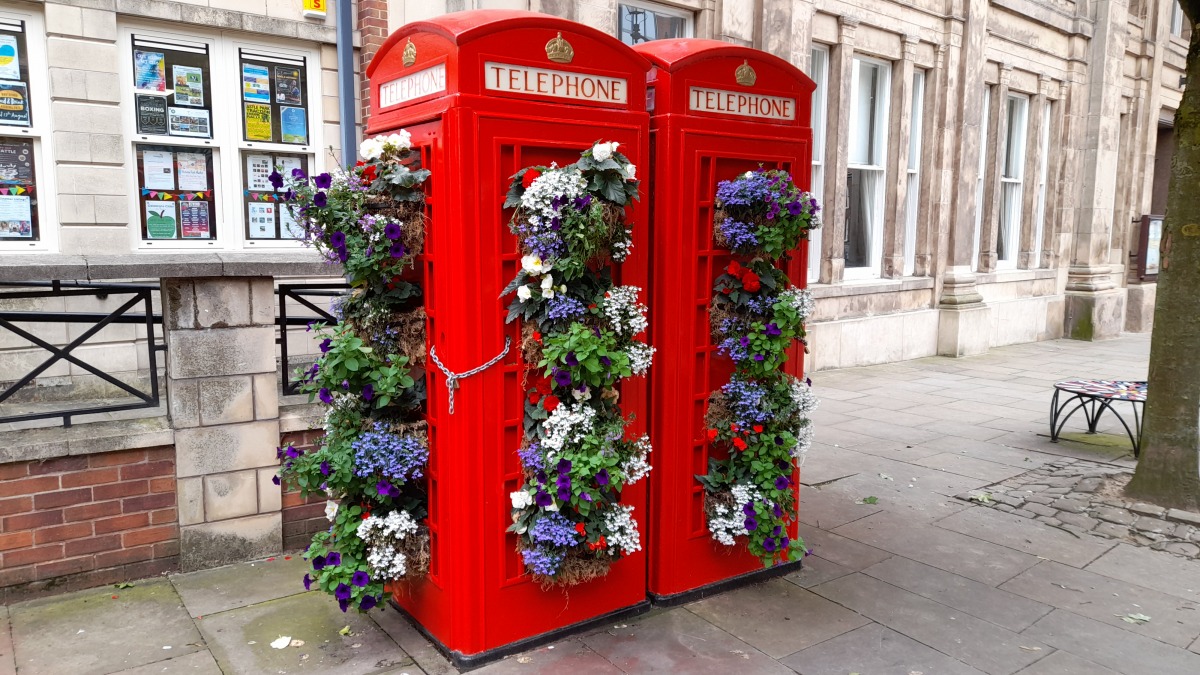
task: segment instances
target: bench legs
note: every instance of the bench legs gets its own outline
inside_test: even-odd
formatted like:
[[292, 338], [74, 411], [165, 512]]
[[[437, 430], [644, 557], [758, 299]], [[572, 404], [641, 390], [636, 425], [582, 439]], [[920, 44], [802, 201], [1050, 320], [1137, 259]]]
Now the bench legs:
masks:
[[[1131, 441], [1133, 452], [1136, 458], [1140, 453], [1141, 429], [1141, 418], [1138, 407], [1142, 402], [1130, 401], [1133, 410], [1134, 424], [1132, 429], [1119, 412], [1111, 406], [1115, 400], [1084, 394], [1073, 394], [1060, 405], [1059, 402], [1062, 391], [1056, 389], [1051, 404], [1050, 417], [1051, 441], [1056, 443], [1065, 424], [1077, 411], [1083, 410], [1089, 433], [1096, 433], [1100, 417], [1107, 410], [1115, 416], [1125, 429]], [[1064, 415], [1064, 411], [1074, 404], [1073, 408]]]

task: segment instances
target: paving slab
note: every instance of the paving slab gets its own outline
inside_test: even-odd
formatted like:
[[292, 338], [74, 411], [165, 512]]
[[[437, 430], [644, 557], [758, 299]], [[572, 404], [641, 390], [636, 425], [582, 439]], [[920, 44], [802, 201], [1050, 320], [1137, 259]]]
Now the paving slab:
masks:
[[921, 445], [913, 445], [902, 441], [881, 439], [876, 441], [855, 446], [854, 451], [860, 453], [873, 455], [897, 461], [910, 463], [922, 458], [943, 452], [942, 450], [931, 448]]
[[[895, 439], [902, 440], [911, 444], [918, 444], [940, 436], [937, 432], [915, 426], [903, 426], [883, 421], [863, 418], [858, 420], [830, 427], [830, 431], [849, 432], [864, 438], [861, 442], [882, 439]], [[830, 442], [830, 437], [823, 435], [819, 437], [824, 442]], [[933, 420], [929, 418], [922, 418], [925, 423]]]
[[898, 556], [889, 559], [863, 570], [862, 573], [921, 596], [1016, 632], [1023, 630], [1051, 611], [1053, 607], [1007, 591], [996, 588]]
[[571, 639], [507, 658], [471, 672], [481, 675], [556, 675], [564, 673], [607, 675], [620, 675], [622, 671], [585, 645], [581, 639]]
[[1037, 640], [1077, 655], [1085, 655], [1087, 659], [1107, 668], [1129, 675], [1187, 674], [1200, 672], [1200, 655], [1063, 610], [1057, 609], [1022, 633], [1022, 637]]
[[891, 557], [892, 553], [879, 549], [825, 530], [814, 528], [802, 523], [799, 527], [799, 533], [809, 548], [813, 551], [815, 556], [827, 560], [851, 571], [858, 571]]
[[856, 503], [859, 498], [851, 499], [845, 490], [834, 488], [831, 484], [818, 487], [802, 486], [800, 492], [800, 505], [799, 518], [801, 522], [816, 527], [831, 529], [884, 510], [881, 506]]
[[1126, 544], [1120, 544], [1087, 566], [1087, 570], [1130, 583], [1155, 589], [1164, 593], [1189, 600], [1200, 602], [1200, 563], [1180, 558], [1165, 552], [1154, 551]]
[[1010, 675], [1031, 664], [1050, 650], [1046, 645], [960, 611], [914, 594], [859, 572], [815, 587], [813, 591], [913, 639], [992, 675]]
[[1037, 563], [1037, 557], [963, 534], [921, 523], [913, 523], [892, 514], [880, 513], [837, 528], [835, 533], [879, 549], [895, 553], [945, 571], [960, 575], [991, 586], [997, 586]]
[[628, 624], [623, 624], [583, 637], [582, 642], [626, 673], [687, 673], [691, 675], [727, 675], [732, 673], [751, 675], [794, 675], [791, 671], [753, 647], [737, 639], [684, 608], [652, 613]]
[[990, 482], [998, 482], [1026, 472], [1030, 468], [1020, 468], [1009, 465], [972, 457], [959, 453], [947, 452], [920, 459], [913, 463], [921, 466], [944, 471], [971, 478], [986, 480]]
[[459, 671], [422, 635], [402, 613], [388, 606], [384, 611], [371, 612], [369, 615], [427, 675], [459, 675]]
[[1058, 650], [1021, 671], [1016, 675], [1117, 675], [1116, 672], [1066, 651]]
[[801, 651], [782, 660], [785, 665], [804, 675], [845, 675], [850, 672], [874, 675], [909, 675], [914, 672], [943, 675], [983, 675], [980, 671], [893, 630], [876, 623], [873, 623]]
[[305, 592], [302, 579], [310, 564], [299, 555], [293, 555], [289, 561], [280, 556], [271, 561], [263, 560], [172, 576], [171, 580], [191, 615], [195, 617], [209, 615], [228, 610]]
[[689, 610], [711, 623], [774, 658], [782, 657], [869, 623], [866, 618], [782, 579], [775, 579], [711, 597], [686, 606]]
[[[1049, 561], [1044, 561], [1004, 584], [999, 588], [1142, 635], [1185, 648], [1200, 636], [1200, 604], [1088, 571]], [[1152, 618], [1144, 624], [1130, 623], [1120, 618], [1130, 614], [1144, 614]]]
[[804, 558], [802, 567], [799, 571], [786, 575], [784, 579], [802, 588], [809, 588], [842, 576], [852, 573], [852, 569], [842, 566], [816, 555], [810, 555]]
[[974, 507], [959, 512], [937, 522], [937, 527], [973, 536], [1003, 546], [1077, 567], [1084, 567], [1114, 547], [1116, 543], [1087, 535], [1079, 535], [985, 507]]
[[0, 605], [0, 675], [15, 675], [16, 671], [16, 665], [11, 634], [8, 607], [4, 605]]
[[106, 587], [35, 600], [14, 605], [9, 610], [17, 666], [21, 675], [77, 675], [111, 673], [187, 654], [202, 649], [203, 640], [169, 581], [164, 579], [140, 582], [129, 588], [117, 589]]
[[[372, 619], [358, 612], [341, 612], [334, 600], [324, 593], [311, 592], [218, 613], [198, 621], [206, 642], [224, 673], [284, 673], [304, 671], [333, 675], [363, 675], [386, 672], [397, 667], [411, 665], [412, 661]], [[269, 643], [282, 636], [304, 641], [303, 646], [274, 649]], [[351, 635], [340, 635], [339, 630], [348, 625]]]
[[988, 441], [1004, 434], [1012, 429], [998, 429], [987, 425], [998, 421], [1002, 423], [1006, 422], [1003, 417], [974, 424], [970, 424], [958, 421], [942, 420], [922, 426], [921, 428], [933, 430], [945, 434], [947, 438], [960, 438], [981, 441]]
[[202, 650], [178, 657], [152, 663], [122, 671], [113, 675], [152, 675], [180, 673], [190, 675], [223, 675], [211, 653], [206, 650]]
[[[828, 529], [834, 528], [880, 511], [886, 510], [913, 522], [934, 522], [969, 507], [969, 504], [944, 494], [959, 486], [966, 492], [976, 488], [982, 482], [948, 474], [938, 474], [922, 467], [903, 465], [904, 473], [887, 474], [891, 479], [882, 478], [879, 473], [866, 473], [849, 477], [812, 489], [810, 513], [805, 513], [806, 488], [801, 489], [801, 520]], [[860, 503], [865, 497], [875, 497], [877, 501], [873, 504]]]

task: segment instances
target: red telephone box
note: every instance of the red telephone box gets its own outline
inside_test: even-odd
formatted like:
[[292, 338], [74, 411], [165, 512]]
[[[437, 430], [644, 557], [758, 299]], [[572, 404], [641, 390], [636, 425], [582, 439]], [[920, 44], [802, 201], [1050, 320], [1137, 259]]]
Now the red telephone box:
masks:
[[[707, 528], [703, 487], [693, 476], [707, 472], [710, 449], [703, 420], [709, 394], [729, 381], [733, 363], [717, 354], [710, 337], [708, 310], [715, 280], [733, 256], [713, 243], [713, 205], [718, 182], [760, 167], [788, 170], [799, 188], [809, 188], [812, 152], [811, 113], [812, 80], [786, 61], [761, 51], [711, 40], [682, 39], [646, 42], [633, 48], [654, 64], [648, 80], [653, 152], [652, 224], [653, 248], [650, 313], [652, 342], [659, 349], [651, 383], [651, 438], [655, 449], [650, 492], [651, 508], [648, 589], [656, 603], [670, 604], [710, 593], [719, 585], [763, 570], [761, 562], [738, 545], [730, 548], [713, 541]], [[795, 285], [806, 286], [807, 244], [804, 240], [785, 270]], [[803, 377], [803, 349], [797, 344], [783, 370]], [[779, 573], [796, 567], [795, 563], [763, 571]]]
[[[406, 25], [391, 35], [367, 69], [372, 97], [368, 136], [407, 128], [431, 172], [426, 247], [420, 265], [424, 280], [428, 341], [447, 368], [460, 373], [484, 364], [504, 350], [506, 336], [514, 345], [498, 365], [461, 381], [451, 414], [445, 377], [435, 369], [428, 370], [428, 420], [430, 433], [429, 510], [432, 568], [425, 579], [392, 585], [396, 601], [457, 664], [470, 665], [524, 648], [562, 628], [646, 607], [646, 560], [644, 552], [614, 562], [605, 578], [564, 589], [544, 589], [527, 577], [512, 533], [509, 496], [524, 480], [517, 451], [521, 444], [524, 399], [519, 324], [505, 324], [509, 299], [499, 295], [521, 266], [518, 244], [507, 225], [511, 213], [502, 208], [511, 176], [524, 166], [574, 163], [596, 140], [616, 141], [631, 162], [646, 166], [650, 123], [645, 110], [647, 61], [613, 37], [586, 26], [539, 13], [477, 9]], [[649, 258], [648, 209], [645, 198], [631, 205], [626, 216], [634, 231], [634, 253], [617, 271], [618, 282], [646, 288]], [[643, 377], [622, 382], [622, 409], [637, 416], [633, 432], [646, 431], [647, 385]], [[625, 489], [621, 502], [633, 505], [645, 540], [646, 490], [643, 483]]]

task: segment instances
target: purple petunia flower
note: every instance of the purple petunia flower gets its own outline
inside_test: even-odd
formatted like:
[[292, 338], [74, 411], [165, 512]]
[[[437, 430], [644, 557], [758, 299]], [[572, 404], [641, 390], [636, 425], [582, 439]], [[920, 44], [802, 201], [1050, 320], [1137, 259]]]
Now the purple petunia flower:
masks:
[[343, 613], [347, 612], [349, 605], [349, 599], [338, 600], [339, 607]]
[[330, 349], [332, 340], [330, 338], [326, 338], [321, 342], [319, 346], [322, 353], [327, 353]]
[[335, 590], [335, 597], [340, 600], [349, 600], [352, 595], [352, 591], [351, 587], [343, 583], [339, 583]]
[[344, 232], [336, 231], [330, 235], [330, 245], [336, 248], [344, 247], [346, 243], [346, 236]]
[[752, 517], [756, 514], [754, 507], [752, 503], [746, 503], [743, 507], [742, 512], [748, 517]]
[[572, 463], [570, 460], [563, 458], [558, 463], [556, 468], [560, 474], [564, 474], [570, 471], [572, 467]]
[[307, 177], [304, 171], [299, 168], [294, 168], [291, 172], [292, 177], [299, 180], [303, 180]]
[[382, 496], [387, 496], [394, 488], [389, 482], [385, 480], [380, 480], [377, 484], [376, 488], [379, 495]]
[[774, 504], [772, 510], [775, 517], [780, 518], [782, 517], [782, 510], [779, 504]]
[[318, 555], [312, 559], [312, 563], [313, 569], [318, 571], [323, 569], [326, 565], [326, 557]]
[[607, 469], [603, 469], [597, 473], [595, 477], [597, 484], [603, 486], [609, 485], [610, 479]]
[[571, 495], [569, 487], [560, 487], [557, 493], [558, 498], [563, 501], [569, 500]]
[[775, 482], [775, 486], [777, 490], [785, 490], [790, 486], [790, 481], [788, 477], [784, 476], [779, 476]]
[[373, 608], [377, 605], [378, 601], [377, 597], [368, 595], [362, 598], [359, 605], [360, 610], [365, 611], [369, 610]]
[[318, 393], [318, 398], [325, 404], [330, 406], [333, 402], [333, 398], [331, 393], [328, 388], [321, 388]]
[[277, 451], [276, 456], [277, 460], [282, 460], [284, 449], [281, 447], [277, 447]]
[[753, 517], [749, 517], [745, 519], [743, 524], [745, 529], [748, 531], [753, 531], [757, 529], [758, 525], [757, 521]]
[[540, 507], [550, 507], [553, 503], [553, 498], [546, 492], [539, 489], [536, 495], [535, 500], [536, 505]]
[[608, 367], [612, 365], [611, 359], [607, 356], [601, 356], [599, 359], [603, 366]]
[[570, 372], [564, 369], [555, 369], [553, 375], [554, 380], [559, 386], [566, 387], [572, 385], [572, 378]]
[[344, 379], [341, 385], [343, 389], [348, 391], [350, 388], [350, 384], [348, 380], [349, 379]]
[[277, 475], [273, 476], [272, 481], [276, 486], [281, 485], [281, 481], [280, 476]]
[[739, 344], [743, 347], [748, 347], [750, 343], [748, 336], [743, 336], [739, 338]]
[[303, 583], [306, 590], [311, 590], [312, 579], [309, 574], [305, 574], [303, 578]]
[[285, 453], [287, 457], [294, 459], [299, 457], [301, 453], [297, 449], [290, 445], [286, 449]]
[[773, 537], [777, 537], [781, 535], [782, 530], [782, 526], [778, 525], [772, 530], [772, 535]]
[[579, 365], [579, 361], [575, 353], [572, 351], [567, 353], [566, 358], [565, 356], [564, 361], [569, 367], [574, 367]]
[[765, 359], [764, 355], [760, 354], [754, 354], [753, 359], [757, 362], [761, 362], [765, 360]]
[[367, 572], [360, 570], [353, 574], [351, 583], [359, 588], [367, 586], [370, 582], [370, 578]]
[[768, 552], [774, 552], [776, 549], [776, 542], [773, 538], [769, 538], [763, 541], [763, 546], [764, 550]]
[[313, 179], [314, 185], [319, 189], [323, 190], [328, 189], [331, 185], [331, 175], [328, 173], [321, 173]]
[[322, 461], [319, 468], [322, 475], [327, 476], [331, 473], [331, 468], [330, 464], [326, 461]]
[[790, 545], [790, 539], [786, 536], [780, 537], [779, 548], [781, 550], [786, 550]]
[[390, 257], [395, 258], [403, 258], [407, 253], [407, 249], [402, 243], [396, 242], [390, 247], [389, 252]]
[[402, 229], [397, 223], [391, 222], [386, 225], [385, 228], [384, 233], [387, 238], [391, 240], [395, 240], [400, 238], [402, 234]]
[[368, 384], [363, 387], [362, 394], [365, 401], [371, 401], [374, 396], [374, 390], [373, 385]]
[[279, 171], [273, 171], [269, 174], [268, 179], [272, 186], [277, 190], [282, 188], [284, 181], [282, 175], [277, 172]]
[[770, 336], [777, 336], [781, 335], [781, 331], [776, 323], [768, 323], [764, 328], [765, 335]]
[[794, 216], [798, 216], [802, 213], [803, 209], [803, 205], [799, 201], [795, 201], [787, 204], [787, 208], [790, 215]]
[[334, 551], [326, 554], [326, 564], [329, 566], [337, 566], [341, 564], [341, 557], [340, 552]]
[[588, 502], [594, 501], [589, 492], [583, 491], [580, 495], [581, 500]]
[[328, 200], [327, 194], [324, 192], [316, 192], [313, 197], [313, 204], [315, 207], [322, 208], [327, 206]]

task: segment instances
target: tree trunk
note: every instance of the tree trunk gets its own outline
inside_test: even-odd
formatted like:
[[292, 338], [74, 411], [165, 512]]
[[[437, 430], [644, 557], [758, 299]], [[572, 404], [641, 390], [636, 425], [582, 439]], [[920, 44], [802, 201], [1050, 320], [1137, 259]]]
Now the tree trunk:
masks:
[[[1176, 116], [1174, 132], [1177, 145], [1172, 166], [1163, 239], [1149, 367], [1148, 388], [1141, 453], [1134, 477], [1125, 492], [1131, 497], [1165, 506], [1195, 511], [1200, 509], [1200, 193], [1200, 32], [1193, 30], [1186, 64], [1187, 84]], [[1179, 0], [1189, 20], [1200, 18], [1200, 0]]]

